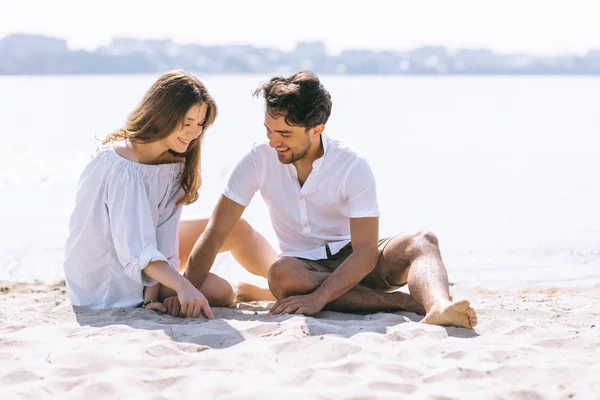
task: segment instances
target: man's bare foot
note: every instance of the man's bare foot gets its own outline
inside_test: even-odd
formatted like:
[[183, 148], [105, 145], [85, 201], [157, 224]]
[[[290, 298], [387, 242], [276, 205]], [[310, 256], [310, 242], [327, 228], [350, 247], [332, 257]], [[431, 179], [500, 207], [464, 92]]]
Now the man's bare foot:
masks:
[[242, 282], [236, 282], [232, 284], [236, 293], [236, 301], [246, 302], [255, 301], [276, 301], [277, 299], [272, 295], [271, 291], [267, 288], [262, 288], [258, 286], [248, 283]]
[[433, 304], [428, 312], [421, 322], [429, 324], [447, 326], [455, 326], [468, 328], [472, 328], [477, 325], [477, 315], [474, 309], [470, 307], [470, 303], [466, 300], [456, 301], [457, 302], [444, 300], [445, 301], [439, 301]]

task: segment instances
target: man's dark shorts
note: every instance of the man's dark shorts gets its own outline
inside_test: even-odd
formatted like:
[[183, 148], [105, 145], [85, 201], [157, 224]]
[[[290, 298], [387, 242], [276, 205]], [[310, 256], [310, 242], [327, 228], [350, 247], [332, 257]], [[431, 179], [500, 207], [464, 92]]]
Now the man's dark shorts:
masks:
[[[382, 292], [391, 292], [403, 286], [391, 285], [382, 274], [380, 262], [384, 249], [393, 237], [380, 239], [378, 246], [379, 249], [377, 263], [375, 267], [359, 284]], [[348, 242], [337, 254], [331, 255], [328, 245], [326, 248], [327, 254], [327, 259], [314, 260], [310, 260], [302, 258], [297, 258], [308, 264], [313, 271], [331, 273], [337, 269], [352, 253], [352, 244]]]

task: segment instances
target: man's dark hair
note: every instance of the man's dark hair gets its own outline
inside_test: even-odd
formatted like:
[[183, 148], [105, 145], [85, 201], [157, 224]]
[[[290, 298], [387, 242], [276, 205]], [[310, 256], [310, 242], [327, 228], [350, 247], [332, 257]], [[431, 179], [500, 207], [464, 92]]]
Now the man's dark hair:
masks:
[[287, 77], [277, 76], [262, 84], [253, 92], [255, 96], [261, 95], [265, 98], [267, 111], [273, 117], [285, 115], [285, 122], [289, 125], [310, 128], [326, 123], [331, 113], [332, 103], [330, 94], [321, 83], [317, 75], [310, 71], [301, 71]]

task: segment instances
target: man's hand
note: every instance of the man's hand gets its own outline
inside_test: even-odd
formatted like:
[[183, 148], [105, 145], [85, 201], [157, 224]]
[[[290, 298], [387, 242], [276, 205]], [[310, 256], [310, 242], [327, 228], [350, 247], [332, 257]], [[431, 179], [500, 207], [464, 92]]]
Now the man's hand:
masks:
[[293, 296], [277, 301], [269, 311], [269, 315], [278, 315], [292, 313], [309, 315], [313, 315], [319, 312], [325, 307], [326, 303], [322, 298], [313, 294], [306, 295]]

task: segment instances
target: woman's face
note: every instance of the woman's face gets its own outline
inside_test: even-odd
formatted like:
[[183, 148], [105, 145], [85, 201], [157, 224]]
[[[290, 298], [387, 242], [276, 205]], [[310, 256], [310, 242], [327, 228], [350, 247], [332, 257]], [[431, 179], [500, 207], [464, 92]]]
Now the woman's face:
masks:
[[166, 147], [177, 153], [185, 153], [192, 141], [200, 137], [203, 132], [208, 107], [206, 103], [193, 106], [189, 109], [184, 118], [183, 125], [180, 125], [167, 136], [163, 141]]

